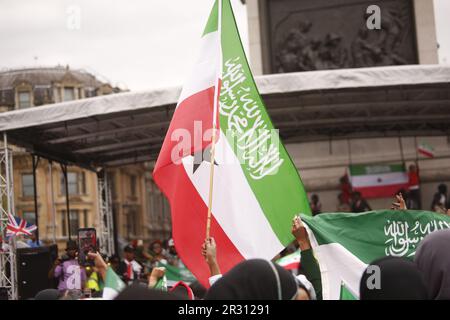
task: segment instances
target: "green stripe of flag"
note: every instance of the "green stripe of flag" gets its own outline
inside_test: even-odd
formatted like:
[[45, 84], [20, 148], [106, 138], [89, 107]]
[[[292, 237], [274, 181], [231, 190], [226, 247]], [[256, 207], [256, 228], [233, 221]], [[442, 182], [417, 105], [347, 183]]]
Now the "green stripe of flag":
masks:
[[340, 300], [358, 300], [350, 291], [347, 287], [344, 282], [342, 282], [341, 287], [340, 296]]
[[351, 165], [350, 168], [350, 172], [351, 176], [366, 175], [373, 175], [385, 173], [402, 172], [406, 171], [403, 164], [374, 164], [372, 165]]
[[339, 243], [363, 262], [367, 264], [380, 257], [390, 255], [412, 257], [421, 239], [430, 232], [450, 227], [450, 217], [445, 215], [427, 211], [389, 210], [382, 210], [360, 213], [326, 213], [313, 217], [303, 215], [302, 219], [312, 230], [319, 245]]
[[218, 30], [218, 4], [216, 0], [215, 2], [212, 9], [210, 14], [206, 25], [202, 36], [204, 36], [209, 33], [214, 32]]
[[[274, 129], [251, 73], [239, 35], [232, 10], [230, 0], [223, 0], [222, 33], [221, 37], [223, 56], [222, 84], [220, 100], [221, 102], [220, 123], [221, 130], [233, 129], [244, 134], [249, 134], [252, 128], [262, 128], [270, 130]], [[236, 155], [240, 160], [245, 176], [274, 232], [282, 244], [286, 245], [294, 239], [290, 232], [291, 226], [291, 219], [298, 213], [310, 214], [310, 209], [306, 193], [298, 172], [282, 143], [273, 144], [278, 148], [281, 166], [271, 166], [278, 169], [277, 173], [259, 178], [254, 166], [257, 161], [253, 162], [235, 149]], [[234, 105], [238, 108], [231, 114], [229, 107]], [[234, 138], [227, 135], [228, 140], [233, 147]], [[255, 138], [250, 138], [247, 143], [256, 142]]]

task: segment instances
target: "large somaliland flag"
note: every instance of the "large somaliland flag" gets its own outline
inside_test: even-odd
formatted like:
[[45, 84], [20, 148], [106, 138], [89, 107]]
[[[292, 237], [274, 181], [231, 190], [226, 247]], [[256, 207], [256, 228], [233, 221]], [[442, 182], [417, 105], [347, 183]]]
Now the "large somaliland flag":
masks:
[[385, 210], [360, 213], [324, 213], [314, 217], [302, 216], [307, 228], [314, 254], [320, 266], [322, 285], [323, 299], [338, 300], [342, 294], [342, 284], [345, 284], [345, 289], [359, 299], [359, 285], [361, 277], [368, 264], [379, 258], [386, 256], [395, 256], [413, 259], [417, 246], [424, 237], [431, 232], [450, 227], [450, 217], [445, 215], [426, 211]]
[[223, 273], [244, 259], [255, 258], [271, 259], [294, 239], [290, 232], [292, 218], [300, 212], [309, 214], [310, 210], [306, 194], [298, 173], [283, 145], [279, 141], [277, 132], [270, 131], [273, 127], [257, 89], [244, 53], [229, 0], [215, 2], [202, 36], [200, 57], [182, 92], [153, 172], [154, 180], [169, 200], [172, 214], [174, 244], [185, 265], [203, 285], [208, 286], [209, 271], [201, 253], [201, 247], [204, 242], [207, 218], [211, 159], [208, 149], [212, 139], [201, 139], [202, 135], [208, 135], [208, 129], [212, 128], [215, 95], [221, 103], [217, 113], [219, 127], [216, 145], [212, 208], [211, 235], [217, 242], [217, 259]]
[[408, 176], [406, 172], [404, 164], [375, 164], [373, 165], [351, 165], [349, 168], [349, 172], [350, 180], [353, 190], [361, 192], [362, 196], [366, 198], [371, 198], [392, 197], [400, 190], [408, 187]]

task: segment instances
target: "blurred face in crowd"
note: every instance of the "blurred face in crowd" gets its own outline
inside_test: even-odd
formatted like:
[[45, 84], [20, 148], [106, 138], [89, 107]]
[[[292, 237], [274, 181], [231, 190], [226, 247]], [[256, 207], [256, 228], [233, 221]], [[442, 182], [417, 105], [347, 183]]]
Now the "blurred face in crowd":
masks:
[[134, 252], [125, 252], [124, 255], [126, 260], [130, 261], [134, 260], [135, 256]]
[[412, 164], [412, 165], [409, 166], [409, 171], [412, 172], [416, 172], [417, 171], [417, 167], [416, 166]]
[[120, 263], [120, 259], [117, 257], [113, 257], [112, 259], [111, 257], [110, 263], [111, 267], [115, 270], [117, 270], [118, 267]]
[[67, 249], [67, 251], [66, 251], [68, 256], [72, 259], [76, 258], [77, 254], [77, 250], [75, 249]]
[[161, 254], [162, 252], [162, 248], [160, 244], [158, 243], [154, 243], [152, 246], [152, 251], [156, 254]]
[[174, 255], [176, 255], [177, 254], [175, 246], [170, 246], [169, 248], [169, 252]]

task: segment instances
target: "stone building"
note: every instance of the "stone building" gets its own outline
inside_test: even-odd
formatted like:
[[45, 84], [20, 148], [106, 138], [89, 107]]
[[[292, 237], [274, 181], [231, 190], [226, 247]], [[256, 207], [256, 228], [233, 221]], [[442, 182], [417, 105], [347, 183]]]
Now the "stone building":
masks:
[[[49, 161], [41, 158], [38, 163], [36, 174], [38, 218], [40, 240], [50, 243], [55, 242], [63, 249], [70, 233], [76, 239], [77, 229], [83, 227], [98, 227], [98, 197], [96, 173], [73, 166], [68, 168], [68, 187], [70, 208], [69, 221], [66, 211], [66, 200], [64, 178], [60, 165], [54, 161], [50, 168]], [[122, 90], [98, 79], [94, 75], [82, 70], [75, 70], [68, 67], [57, 66], [52, 68], [15, 69], [0, 72], [0, 112], [36, 107], [43, 105], [88, 98], [117, 93]], [[108, 177], [110, 181], [115, 228], [118, 236], [115, 241], [120, 245], [134, 239], [150, 240], [156, 238], [167, 239], [170, 235], [170, 214], [162, 194], [148, 193], [153, 187], [149, 169], [143, 164], [108, 169]], [[30, 222], [35, 223], [34, 185], [31, 155], [18, 148], [14, 148], [14, 188], [16, 215], [23, 217]]]
[[[379, 0], [375, 1], [283, 0], [246, 0], [249, 34], [249, 50], [251, 67], [254, 75], [294, 72], [293, 76], [301, 78], [304, 71], [313, 73], [317, 70], [338, 69], [361, 67], [376, 68], [382, 66], [424, 64], [438, 64], [437, 45], [433, 1], [424, 0], [392, 1]], [[375, 132], [363, 131], [357, 134], [341, 135], [331, 132], [329, 138], [297, 142], [288, 143], [286, 147], [299, 170], [308, 193], [318, 193], [324, 211], [335, 211], [337, 206], [337, 196], [339, 192], [339, 178], [344, 175], [349, 164], [364, 164], [386, 162], [398, 163], [403, 161], [408, 165], [418, 160], [421, 171], [423, 209], [429, 209], [433, 194], [441, 182], [450, 186], [450, 138], [446, 135], [431, 137], [409, 134], [404, 137], [401, 133], [396, 137], [373, 137]], [[371, 30], [366, 27], [367, 9], [371, 5], [378, 5], [381, 9], [381, 30]], [[417, 155], [417, 141], [425, 141], [434, 147], [438, 156], [431, 160]], [[378, 198], [368, 200], [374, 209], [390, 208], [392, 198]], [[292, 101], [300, 102], [302, 108], [308, 107], [308, 103], [291, 98]], [[345, 109], [349, 115], [357, 111], [358, 106], [355, 102], [354, 110]], [[301, 110], [297, 114], [301, 118]], [[286, 102], [290, 98], [286, 95]]]

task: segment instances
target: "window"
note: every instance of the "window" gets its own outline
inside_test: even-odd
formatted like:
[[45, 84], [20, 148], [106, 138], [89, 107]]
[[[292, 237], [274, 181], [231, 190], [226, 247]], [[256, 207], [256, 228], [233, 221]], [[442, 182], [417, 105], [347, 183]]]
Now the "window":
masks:
[[19, 109], [27, 108], [31, 107], [31, 92], [29, 91], [22, 91], [18, 93], [18, 97]]
[[[75, 195], [86, 194], [85, 172], [68, 172], [67, 174], [69, 195]], [[61, 173], [61, 182], [60, 180], [61, 188], [61, 194], [64, 195], [66, 190], [65, 187], [65, 182], [64, 175], [65, 174]]]
[[115, 176], [113, 172], [108, 172], [107, 175], [108, 182], [110, 189], [112, 199], [117, 199], [116, 185], [115, 182]]
[[22, 215], [23, 219], [29, 223], [33, 224], [34, 225], [36, 224], [35, 213], [34, 211], [24, 211]]
[[131, 175], [130, 178], [130, 186], [131, 196], [136, 196], [136, 186], [137, 180], [135, 175]]
[[26, 197], [33, 196], [34, 196], [34, 186], [33, 175], [31, 174], [22, 174], [22, 196]]
[[[70, 219], [70, 227], [71, 235], [72, 237], [76, 237], [78, 230], [80, 227], [79, 215], [79, 211], [77, 210], [70, 210], [70, 215], [69, 213]], [[67, 227], [67, 215], [66, 210], [62, 210], [61, 213], [62, 231], [61, 235], [65, 237], [66, 236], [68, 236]]]
[[136, 235], [137, 227], [136, 225], [137, 221], [137, 214], [136, 210], [132, 209], [130, 209], [128, 210], [127, 219], [127, 234], [129, 238], [133, 235], [134, 236]]
[[170, 222], [170, 206], [166, 198], [159, 190], [155, 183], [151, 181], [148, 189], [149, 191], [148, 195], [150, 204], [149, 207], [149, 216], [150, 224], [155, 225], [153, 226], [158, 226], [162, 224]]
[[83, 210], [83, 216], [84, 226], [85, 228], [89, 227], [88, 214], [88, 210], [84, 209], [86, 210]]
[[85, 172], [79, 172], [78, 175], [78, 184], [82, 194], [86, 194], [86, 183]]
[[64, 101], [68, 101], [75, 100], [75, 92], [73, 87], [64, 87]]

